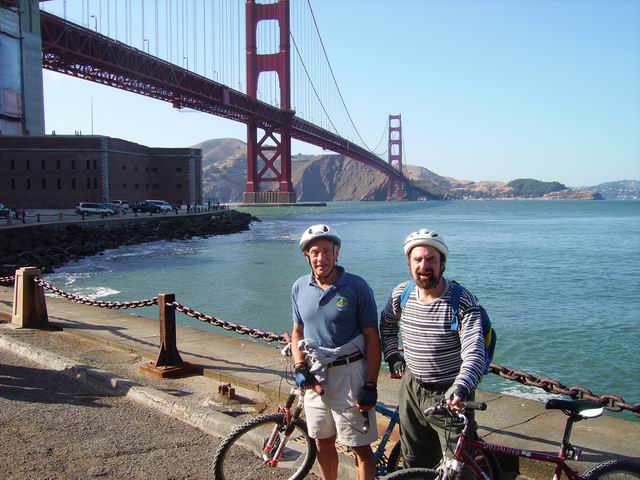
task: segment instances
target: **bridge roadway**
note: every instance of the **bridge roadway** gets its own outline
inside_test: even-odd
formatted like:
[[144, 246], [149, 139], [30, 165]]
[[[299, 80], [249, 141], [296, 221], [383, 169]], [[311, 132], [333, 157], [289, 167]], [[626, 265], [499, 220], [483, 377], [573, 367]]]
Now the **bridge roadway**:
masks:
[[[211, 325], [206, 331], [183, 326], [177, 328], [177, 345], [184, 360], [202, 366], [204, 375], [174, 380], [158, 379], [139, 374], [138, 367], [142, 362], [156, 360], [159, 344], [159, 329], [157, 320], [120, 312], [80, 305], [58, 298], [46, 297], [50, 321], [64, 331], [16, 329], [9, 323], [0, 323], [0, 349], [8, 349], [25, 357], [25, 368], [30, 360], [46, 365], [47, 369], [62, 371], [98, 384], [116, 394], [121, 394], [216, 436], [223, 436], [246, 415], [274, 407], [288, 388], [282, 378], [286, 363], [275, 345], [253, 340], [245, 336], [232, 337], [220, 334]], [[557, 450], [564, 424], [564, 415], [557, 411], [545, 411], [542, 403], [491, 392], [479, 392], [479, 398], [489, 403], [488, 411], [477, 414], [481, 433], [488, 441], [511, 446], [552, 452]], [[640, 459], [640, 421], [621, 419], [617, 413], [577, 423], [572, 436], [573, 444], [582, 447], [586, 467], [616, 455]], [[511, 471], [532, 478], [550, 478], [550, 471], [530, 462], [521, 462], [520, 465], [506, 464]], [[399, 383], [381, 374], [379, 381], [380, 399], [389, 404], [395, 404]], [[0, 321], [6, 322], [10, 319], [13, 289], [0, 286]], [[216, 394], [220, 384], [230, 382], [241, 399], [240, 403], [221, 400]], [[348, 459], [342, 462], [341, 478], [353, 478]], [[115, 422], [122, 423], [137, 416], [136, 407], [130, 406], [129, 415]], [[64, 443], [73, 441], [60, 434], [55, 441]], [[126, 461], [135, 463], [141, 460], [134, 455], [126, 457]], [[69, 425], [57, 423], [63, 429], [77, 425], [70, 420]], [[207, 446], [194, 455], [208, 455]], [[234, 410], [235, 417], [220, 412]]]
[[296, 116], [294, 111], [285, 111], [249, 96], [241, 92], [158, 58], [121, 42], [42, 10], [40, 15], [43, 59], [43, 68], [169, 102], [177, 108], [185, 107], [237, 121], [245, 124], [255, 122], [260, 128], [281, 131], [283, 124], [289, 124], [292, 138], [356, 159], [408, 185], [408, 180], [401, 172], [370, 151], [328, 130]]

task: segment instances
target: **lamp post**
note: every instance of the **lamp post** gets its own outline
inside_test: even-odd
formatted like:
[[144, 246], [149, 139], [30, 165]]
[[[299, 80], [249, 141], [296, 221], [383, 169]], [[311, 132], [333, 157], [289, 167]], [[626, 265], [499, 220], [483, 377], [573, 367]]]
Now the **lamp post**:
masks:
[[188, 58], [184, 56], [182, 57], [184, 62], [183, 62], [186, 66], [184, 67], [188, 70], [189, 69], [188, 64]]
[[[149, 53], [149, 40], [145, 38], [143, 40], [143, 51], [146, 51], [144, 52]], [[145, 50], [145, 46], [146, 44], [146, 48]]]
[[97, 24], [98, 23], [96, 15], [89, 15], [91, 16], [89, 17], [94, 19], [94, 29], [97, 33], [98, 29]]

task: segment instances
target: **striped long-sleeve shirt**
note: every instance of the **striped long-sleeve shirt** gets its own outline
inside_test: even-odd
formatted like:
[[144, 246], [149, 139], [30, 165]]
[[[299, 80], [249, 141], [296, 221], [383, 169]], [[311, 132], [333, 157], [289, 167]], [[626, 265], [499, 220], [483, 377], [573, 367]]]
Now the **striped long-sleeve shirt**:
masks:
[[400, 309], [400, 297], [406, 285], [405, 281], [395, 287], [381, 315], [380, 332], [385, 360], [398, 351], [398, 331], [402, 335], [404, 354], [409, 371], [419, 382], [434, 383], [451, 383], [464, 389], [468, 393], [474, 390], [480, 382], [484, 365], [484, 340], [482, 334], [481, 316], [476, 298], [465, 289], [460, 298], [458, 309], [458, 316], [460, 320], [460, 332], [451, 332], [452, 309], [451, 300], [453, 285], [450, 281], [440, 298], [428, 303], [420, 302], [417, 297], [417, 287], [413, 289], [404, 308]]

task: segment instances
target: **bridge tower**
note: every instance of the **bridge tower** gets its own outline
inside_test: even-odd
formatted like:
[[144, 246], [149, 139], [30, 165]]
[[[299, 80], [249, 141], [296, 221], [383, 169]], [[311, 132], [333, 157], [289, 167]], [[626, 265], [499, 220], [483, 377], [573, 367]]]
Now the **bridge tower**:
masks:
[[[290, 99], [291, 90], [290, 75], [290, 33], [289, 0], [279, 0], [274, 3], [260, 4], [253, 0], [246, 0], [246, 61], [247, 95], [257, 100], [258, 79], [262, 72], [274, 72], [278, 75], [280, 94], [280, 107], [283, 112], [281, 125], [260, 124], [255, 120], [247, 124], [247, 179], [243, 199], [245, 203], [295, 203], [296, 198], [291, 179], [291, 132], [290, 128], [292, 115]], [[258, 54], [257, 49], [257, 33], [258, 23], [266, 20], [277, 21], [279, 28], [279, 46], [276, 53]], [[277, 183], [277, 190], [263, 188], [263, 184]]]
[[38, 0], [0, 0], [0, 135], [45, 135], [42, 64], [42, 51], [40, 29], [40, 13]]
[[[403, 164], [402, 157], [402, 132], [401, 115], [389, 115], [388, 138], [388, 163], [393, 167], [402, 173], [402, 168]], [[405, 194], [403, 182], [391, 176], [388, 177], [388, 187], [387, 200], [392, 200], [395, 192], [396, 200], [402, 200]]]

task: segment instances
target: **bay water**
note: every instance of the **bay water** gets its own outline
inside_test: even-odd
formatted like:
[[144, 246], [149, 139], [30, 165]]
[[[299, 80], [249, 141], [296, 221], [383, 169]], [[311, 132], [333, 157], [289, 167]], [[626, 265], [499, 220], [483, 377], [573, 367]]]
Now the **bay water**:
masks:
[[[343, 239], [339, 262], [351, 273], [364, 277], [373, 289], [379, 311], [383, 308], [394, 285], [410, 278], [402, 248], [406, 235], [419, 228], [431, 228], [443, 235], [450, 250], [445, 276], [457, 280], [477, 296], [488, 311], [499, 337], [494, 362], [545, 378], [554, 378], [568, 386], [583, 386], [598, 394], [620, 394], [628, 404], [640, 402], [640, 201], [455, 201], [447, 202], [333, 202], [324, 207], [270, 207], [243, 209], [263, 220], [252, 224], [250, 231], [229, 235], [126, 246], [68, 264], [45, 278], [67, 292], [111, 301], [136, 300], [155, 296], [161, 292], [174, 292], [178, 302], [225, 320], [278, 333], [291, 330], [290, 285], [310, 270], [298, 247], [298, 239], [306, 226], [325, 222], [335, 227]], [[537, 399], [549, 397], [545, 392], [488, 374], [480, 388]], [[178, 322], [218, 333], [229, 333], [178, 313]], [[157, 318], [157, 308], [151, 307], [128, 312]]]

